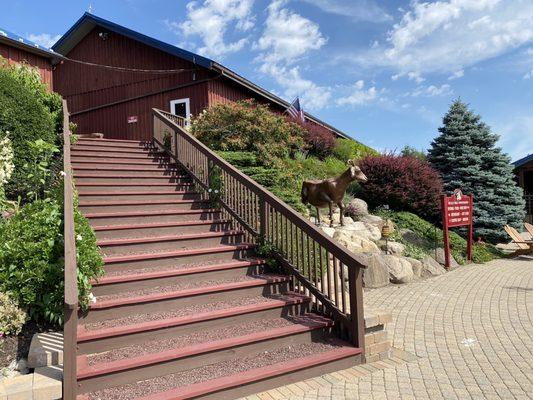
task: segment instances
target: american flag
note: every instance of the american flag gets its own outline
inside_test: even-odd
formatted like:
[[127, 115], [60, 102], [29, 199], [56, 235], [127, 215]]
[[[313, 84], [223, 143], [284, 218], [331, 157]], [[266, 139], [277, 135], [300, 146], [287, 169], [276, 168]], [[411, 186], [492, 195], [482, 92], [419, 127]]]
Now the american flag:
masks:
[[304, 113], [300, 105], [299, 98], [297, 97], [291, 104], [287, 109], [286, 111], [292, 118], [302, 121], [300, 122], [305, 122], [305, 118]]

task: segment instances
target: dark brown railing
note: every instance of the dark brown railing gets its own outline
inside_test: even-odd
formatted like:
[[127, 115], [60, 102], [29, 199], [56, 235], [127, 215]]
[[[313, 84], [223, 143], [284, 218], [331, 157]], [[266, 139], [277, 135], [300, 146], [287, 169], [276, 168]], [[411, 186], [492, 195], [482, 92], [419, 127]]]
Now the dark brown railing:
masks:
[[76, 386], [77, 325], [78, 319], [77, 315], [78, 309], [77, 266], [74, 221], [73, 185], [70, 150], [70, 144], [71, 136], [69, 126], [69, 117], [66, 100], [63, 100], [63, 138], [64, 142], [63, 147], [64, 169], [64, 321], [63, 370], [63, 399], [68, 400], [75, 400], [77, 391]]
[[246, 240], [258, 244], [269, 243], [274, 249], [274, 255], [285, 269], [292, 277], [292, 290], [310, 296], [316, 310], [330, 316], [336, 320], [340, 335], [364, 351], [364, 330], [362, 272], [363, 265], [354, 254], [328, 237], [277, 197], [235, 168], [182, 128], [183, 124], [178, 116], [159, 110], [153, 109], [154, 143], [163, 149], [163, 143], [169, 143], [168, 135], [171, 136], [171, 149], [166, 151], [192, 175], [196, 185], [206, 199], [212, 197], [214, 189], [221, 189], [218, 200], [225, 218], [232, 219], [237, 228], [246, 231]]

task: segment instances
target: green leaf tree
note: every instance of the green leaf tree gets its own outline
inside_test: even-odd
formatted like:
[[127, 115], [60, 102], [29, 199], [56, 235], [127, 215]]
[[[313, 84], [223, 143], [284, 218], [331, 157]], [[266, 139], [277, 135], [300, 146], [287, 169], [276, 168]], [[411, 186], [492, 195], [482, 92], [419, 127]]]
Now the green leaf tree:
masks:
[[435, 138], [428, 153], [428, 160], [435, 169], [439, 171], [443, 179], [445, 190], [450, 194], [454, 189], [459, 188], [466, 194], [474, 194], [474, 218], [475, 236], [493, 242], [508, 241], [502, 226], [507, 224], [519, 228], [525, 216], [525, 206], [522, 189], [517, 186], [513, 178], [511, 159], [496, 146], [499, 136], [491, 132], [490, 127], [481, 121], [481, 116], [474, 114], [462, 100], [455, 100], [443, 119], [443, 126], [439, 128], [440, 135]]

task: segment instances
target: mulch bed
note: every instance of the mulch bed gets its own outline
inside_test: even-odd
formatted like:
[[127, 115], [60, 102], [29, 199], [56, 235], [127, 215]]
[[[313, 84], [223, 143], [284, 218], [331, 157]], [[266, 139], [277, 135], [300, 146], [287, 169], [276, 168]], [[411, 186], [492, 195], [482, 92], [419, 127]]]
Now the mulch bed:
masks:
[[24, 325], [22, 332], [17, 336], [0, 337], [0, 369], [6, 367], [14, 360], [22, 358], [27, 358], [31, 341], [34, 334], [41, 332], [47, 332], [51, 330], [51, 327], [46, 324], [38, 324], [32, 321], [30, 321]]

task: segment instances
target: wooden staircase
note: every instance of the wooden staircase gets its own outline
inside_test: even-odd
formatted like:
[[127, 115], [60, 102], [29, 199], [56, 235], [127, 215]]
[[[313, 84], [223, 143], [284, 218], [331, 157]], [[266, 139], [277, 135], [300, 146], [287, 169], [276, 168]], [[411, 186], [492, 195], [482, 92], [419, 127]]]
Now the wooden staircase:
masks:
[[361, 354], [361, 349], [338, 339], [334, 321], [311, 311], [311, 297], [292, 291], [292, 280], [289, 276], [271, 273], [264, 260], [256, 256], [254, 244], [245, 242], [245, 232], [235, 228], [233, 222], [196, 192], [190, 176], [151, 144], [126, 140], [81, 139], [70, 148], [73, 174], [79, 195], [79, 207], [94, 228], [105, 263], [105, 276], [93, 283], [94, 302], [86, 315], [80, 315], [77, 330], [77, 367], [78, 399], [92, 400], [145, 399], [232, 399], [353, 365]]

